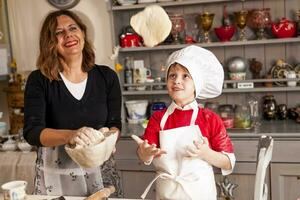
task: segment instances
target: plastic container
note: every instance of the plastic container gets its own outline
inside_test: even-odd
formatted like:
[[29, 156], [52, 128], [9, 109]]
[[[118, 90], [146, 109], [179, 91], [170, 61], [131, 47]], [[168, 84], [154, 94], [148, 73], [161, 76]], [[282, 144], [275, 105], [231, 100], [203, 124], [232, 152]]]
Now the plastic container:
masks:
[[146, 118], [146, 114], [148, 103], [148, 101], [146, 100], [133, 100], [129, 101], [126, 101], [125, 103], [127, 110], [128, 118], [127, 118], [129, 123], [137, 123], [141, 122]]

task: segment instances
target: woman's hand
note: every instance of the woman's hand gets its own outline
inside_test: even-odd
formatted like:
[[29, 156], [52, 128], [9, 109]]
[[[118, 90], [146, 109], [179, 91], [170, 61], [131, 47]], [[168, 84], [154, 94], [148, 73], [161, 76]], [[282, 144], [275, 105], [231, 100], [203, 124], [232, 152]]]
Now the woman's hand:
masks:
[[157, 148], [155, 144], [152, 144], [150, 145], [147, 140], [141, 141], [143, 142], [138, 143], [138, 154], [140, 158], [143, 162], [148, 162], [152, 160], [154, 156], [155, 157], [158, 157], [162, 155], [162, 154], [166, 154], [166, 151], [163, 150], [159, 148]]
[[186, 152], [189, 157], [198, 157], [204, 160], [206, 160], [206, 156], [207, 154], [211, 149], [210, 150], [208, 139], [206, 137], [202, 137], [202, 142], [196, 141], [192, 142], [194, 143], [194, 145], [193, 147], [189, 147]]
[[71, 138], [69, 143], [75, 145], [73, 144], [80, 145], [84, 146], [89, 145], [94, 143], [100, 139], [103, 138], [103, 135], [96, 130], [92, 128], [88, 127], [83, 127], [79, 129], [74, 131], [73, 137]]

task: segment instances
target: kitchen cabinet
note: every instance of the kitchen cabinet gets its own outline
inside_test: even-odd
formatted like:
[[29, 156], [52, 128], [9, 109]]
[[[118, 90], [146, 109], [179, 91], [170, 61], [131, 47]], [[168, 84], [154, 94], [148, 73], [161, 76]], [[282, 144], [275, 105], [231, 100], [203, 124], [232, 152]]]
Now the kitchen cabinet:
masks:
[[[268, 184], [269, 200], [279, 200], [296, 199], [300, 197], [299, 190], [300, 184], [300, 159], [299, 155], [300, 149], [300, 133], [298, 129], [298, 133], [295, 134], [287, 132], [278, 134], [273, 134], [274, 142], [274, 146], [272, 159], [270, 165], [267, 170], [265, 181]], [[233, 173], [228, 176], [228, 177], [231, 182], [239, 185], [233, 192], [235, 199], [253, 200], [256, 171], [257, 146], [260, 135], [265, 134], [264, 132], [258, 133], [249, 132], [247, 133], [229, 133], [233, 142], [237, 161]], [[127, 136], [131, 135], [129, 132], [125, 137], [124, 135], [117, 144], [117, 150], [115, 156], [117, 168], [121, 174], [125, 197], [128, 198], [139, 198], [148, 184], [155, 175], [153, 165], [147, 166], [138, 160], [136, 153], [137, 144]], [[215, 176], [216, 182], [222, 181], [223, 177], [220, 173], [220, 170], [215, 169]], [[152, 199], [155, 195], [155, 187], [153, 186], [150, 191], [148, 198]], [[273, 135], [270, 133], [266, 135]]]
[[[283, 59], [288, 63], [294, 66], [300, 62], [298, 54], [300, 50], [300, 37], [288, 38], [281, 39], [271, 38], [263, 40], [253, 40], [255, 32], [246, 26], [246, 35], [249, 41], [236, 41], [237, 35], [236, 33], [231, 42], [218, 42], [212, 29], [221, 25], [223, 4], [227, 4], [227, 10], [229, 14], [243, 9], [263, 8], [270, 8], [271, 19], [277, 21], [282, 17], [286, 17], [290, 19], [297, 20], [295, 14], [300, 8], [300, 2], [297, 0], [265, 0], [261, 1], [255, 0], [244, 1], [222, 0], [207, 1], [207, 0], [188, 0], [184, 1], [173, 1], [158, 3], [157, 4], [163, 6], [167, 12], [174, 12], [184, 14], [194, 13], [198, 14], [205, 11], [213, 12], [215, 15], [210, 35], [213, 42], [209, 43], [198, 43], [194, 44], [207, 48], [213, 52], [224, 66], [225, 73], [227, 74], [226, 63], [228, 59], [234, 56], [240, 56], [249, 59], [254, 58], [263, 64], [261, 75], [267, 74], [275, 63], [277, 59]], [[268, 87], [260, 86], [253, 88], [246, 89], [224, 88], [222, 95], [209, 101], [216, 101], [220, 104], [240, 104], [245, 103], [249, 94], [259, 99], [267, 93], [273, 93], [278, 104], [286, 103], [288, 107], [294, 107], [298, 103], [300, 86], [292, 87], [280, 87], [273, 83], [273, 87]], [[119, 53], [118, 62], [124, 64], [125, 57], [131, 56], [136, 60], [143, 60], [146, 68], [151, 69], [153, 78], [160, 77], [164, 77], [164, 64], [169, 54], [176, 50], [187, 46], [187, 44], [181, 44], [177, 45], [171, 44], [169, 45], [159, 45], [153, 48], [145, 47], [139, 47], [121, 48]], [[141, 10], [148, 4], [135, 4], [137, 5], [123, 6], [108, 5], [111, 13], [112, 25], [112, 31], [115, 45], [119, 45], [119, 36], [123, 27], [129, 24], [130, 18], [132, 15]], [[124, 77], [121, 71], [120, 78], [122, 84], [123, 104], [126, 100], [141, 99], [147, 99], [150, 103], [156, 101], [161, 101], [170, 102], [166, 90], [155, 90], [155, 84], [150, 84], [149, 90], [139, 91], [129, 91], [125, 89], [129, 86], [136, 86], [124, 84]], [[252, 75], [249, 69], [247, 69], [246, 81], [239, 82], [264, 82], [265, 79], [251, 79]], [[122, 117], [125, 122], [126, 116], [125, 105], [123, 111]], [[225, 84], [235, 83], [235, 81], [229, 81], [226, 77]], [[268, 81], [276, 82], [275, 78]], [[286, 79], [281, 80], [286, 82]]]
[[290, 163], [286, 164], [280, 163], [272, 163], [271, 166], [271, 170], [272, 178], [271, 176], [272, 184], [272, 200], [279, 200], [296, 199], [300, 198], [300, 163]]

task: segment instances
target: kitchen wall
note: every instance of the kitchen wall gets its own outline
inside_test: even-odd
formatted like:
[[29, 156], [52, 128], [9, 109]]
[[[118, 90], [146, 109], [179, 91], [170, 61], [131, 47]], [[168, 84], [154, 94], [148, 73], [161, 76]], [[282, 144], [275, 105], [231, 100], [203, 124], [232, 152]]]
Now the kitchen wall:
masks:
[[[12, 53], [17, 62], [18, 71], [22, 72], [27, 71], [31, 71], [35, 69], [35, 65], [38, 52], [38, 43], [41, 24], [46, 14], [51, 11], [56, 10], [53, 6], [49, 4], [47, 0], [6, 0], [8, 8], [8, 12], [9, 24], [12, 48]], [[94, 45], [96, 54], [96, 63], [103, 64], [113, 67], [113, 62], [109, 58], [112, 53], [112, 39], [110, 18], [107, 9], [107, 0], [81, 0], [72, 10], [76, 12], [88, 26], [88, 34]], [[0, 81], [0, 110], [5, 112], [4, 120], [8, 122], [6, 95], [3, 91], [7, 84], [7, 81]]]

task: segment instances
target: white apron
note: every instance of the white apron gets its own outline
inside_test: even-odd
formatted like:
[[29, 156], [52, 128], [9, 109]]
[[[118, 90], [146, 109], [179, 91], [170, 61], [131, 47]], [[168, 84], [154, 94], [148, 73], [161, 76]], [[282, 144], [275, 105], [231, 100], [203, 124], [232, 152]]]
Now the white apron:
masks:
[[149, 191], [152, 184], [156, 181], [156, 199], [158, 200], [162, 199], [175, 200], [216, 200], [216, 196], [217, 198], [213, 169], [211, 165], [199, 158], [191, 157], [186, 157], [186, 151], [188, 146], [194, 146], [193, 141], [202, 141], [202, 135], [198, 125], [195, 125], [195, 121], [197, 117], [199, 108], [195, 108], [191, 120], [190, 126], [181, 127], [167, 130], [163, 130], [163, 129], [168, 117], [168, 109], [165, 113], [160, 124], [161, 130], [159, 134], [160, 144], [160, 148], [168, 153], [154, 159], [153, 163], [156, 169], [157, 174], [153, 181], [149, 184], [144, 193], [141, 197], [144, 199]]

